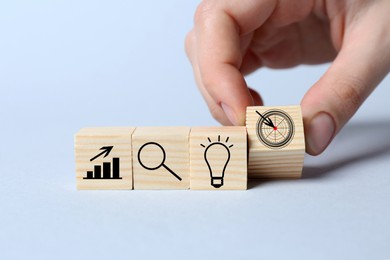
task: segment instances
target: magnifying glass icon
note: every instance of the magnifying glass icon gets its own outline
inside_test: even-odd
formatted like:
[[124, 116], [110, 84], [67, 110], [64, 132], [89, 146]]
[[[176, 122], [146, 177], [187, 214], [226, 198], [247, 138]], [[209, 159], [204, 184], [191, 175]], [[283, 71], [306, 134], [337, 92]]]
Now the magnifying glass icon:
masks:
[[[141, 147], [138, 152], [138, 160], [142, 167], [148, 170], [156, 170], [160, 168], [161, 167], [165, 168], [168, 171], [179, 180], [181, 181], [183, 179], [179, 176], [168, 167], [165, 165], [166, 155], [164, 148], [159, 144], [155, 142], [148, 142], [141, 146]], [[141, 153], [143, 149], [147, 147], [148, 146], [149, 148], [154, 146], [158, 148], [161, 152], [162, 153], [162, 157], [161, 162], [160, 162], [156, 165], [151, 165], [152, 163], [148, 165], [148, 166], [143, 163], [141, 159]]]

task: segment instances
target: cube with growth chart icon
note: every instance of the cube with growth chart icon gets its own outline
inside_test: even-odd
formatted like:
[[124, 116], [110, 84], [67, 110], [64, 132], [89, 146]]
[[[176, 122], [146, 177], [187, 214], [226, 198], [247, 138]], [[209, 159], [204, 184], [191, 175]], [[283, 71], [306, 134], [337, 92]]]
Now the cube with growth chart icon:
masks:
[[131, 136], [135, 128], [133, 127], [97, 127], [93, 128], [82, 128], [75, 136], [76, 177], [77, 189], [133, 189], [132, 166], [131, 154], [132, 150], [131, 141]]

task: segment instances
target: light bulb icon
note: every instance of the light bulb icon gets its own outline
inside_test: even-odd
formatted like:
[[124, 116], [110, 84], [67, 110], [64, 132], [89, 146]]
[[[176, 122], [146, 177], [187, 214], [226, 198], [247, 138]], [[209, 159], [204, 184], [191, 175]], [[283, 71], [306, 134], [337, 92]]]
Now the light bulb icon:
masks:
[[227, 144], [229, 137], [226, 138], [225, 143], [221, 142], [221, 138], [218, 134], [218, 141], [212, 142], [210, 138], [208, 137], [209, 144], [206, 146], [202, 144], [200, 145], [205, 148], [204, 154], [204, 158], [209, 170], [210, 174], [211, 181], [211, 185], [216, 188], [221, 188], [224, 184], [224, 177], [226, 168], [230, 160], [230, 149], [233, 145], [228, 146]]

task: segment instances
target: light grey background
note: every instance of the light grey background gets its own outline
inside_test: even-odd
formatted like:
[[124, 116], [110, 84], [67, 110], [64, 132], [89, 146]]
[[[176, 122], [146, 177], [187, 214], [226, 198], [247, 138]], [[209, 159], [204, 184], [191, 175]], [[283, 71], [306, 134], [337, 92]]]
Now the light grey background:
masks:
[[[50, 0], [31, 1], [0, 1], [0, 132], [1, 136], [0, 163], [0, 259], [130, 259], [250, 259], [390, 259], [390, 107], [388, 103], [390, 80], [386, 78], [323, 155], [315, 158], [309, 156], [305, 162], [304, 176], [301, 180], [252, 182], [248, 191], [229, 192], [185, 191], [75, 191], [73, 136], [82, 126], [141, 125], [216, 125], [195, 86], [190, 66], [184, 54], [184, 37], [192, 25], [192, 17], [198, 1], [171, 0], [167, 1], [56, 1]], [[291, 70], [275, 71], [263, 69], [248, 78], [249, 84], [260, 90], [268, 105], [299, 104], [304, 92], [327, 70], [326, 65], [312, 67], [302, 66]]]

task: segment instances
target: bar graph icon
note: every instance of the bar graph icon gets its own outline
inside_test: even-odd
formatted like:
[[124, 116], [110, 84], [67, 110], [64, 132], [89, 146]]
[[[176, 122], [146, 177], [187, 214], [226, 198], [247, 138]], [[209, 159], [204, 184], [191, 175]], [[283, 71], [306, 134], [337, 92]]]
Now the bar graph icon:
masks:
[[[120, 176], [120, 158], [114, 157], [111, 164], [111, 162], [103, 162], [102, 165], [94, 165], [94, 170], [92, 171], [87, 171], [87, 177], [82, 178], [85, 179], [122, 179]], [[104, 151], [89, 160], [92, 161], [104, 154], [106, 154], [102, 157], [104, 158], [109, 155], [113, 147], [114, 146], [106, 146], [99, 149]]]
[[[87, 177], [82, 178], [85, 179], [122, 179], [120, 176], [120, 159], [118, 158], [112, 158], [112, 163], [110, 162], [105, 162], [104, 161], [102, 165], [95, 165], [93, 171], [87, 171]], [[111, 164], [112, 166], [112, 175], [111, 172]]]

